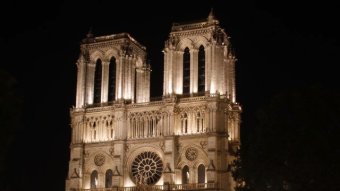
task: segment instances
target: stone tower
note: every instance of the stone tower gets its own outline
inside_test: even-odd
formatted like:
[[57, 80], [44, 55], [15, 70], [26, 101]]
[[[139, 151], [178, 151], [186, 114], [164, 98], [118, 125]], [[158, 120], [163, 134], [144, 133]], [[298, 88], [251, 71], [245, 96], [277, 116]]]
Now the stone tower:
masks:
[[159, 189], [164, 190], [234, 190], [235, 183], [228, 168], [234, 157], [234, 153], [240, 142], [240, 118], [241, 106], [236, 102], [235, 81], [235, 60], [228, 37], [211, 11], [207, 19], [188, 23], [174, 23], [163, 51], [164, 55], [164, 70], [163, 97], [154, 101], [150, 101], [150, 77], [151, 67], [146, 61], [146, 48], [126, 33], [95, 37], [91, 33], [82, 41], [80, 54], [77, 64], [78, 71], [77, 82], [76, 105], [70, 112], [71, 117], [72, 139], [70, 146], [70, 156], [68, 176], [66, 182], [66, 191], [77, 190], [94, 190], [98, 189], [117, 190]]

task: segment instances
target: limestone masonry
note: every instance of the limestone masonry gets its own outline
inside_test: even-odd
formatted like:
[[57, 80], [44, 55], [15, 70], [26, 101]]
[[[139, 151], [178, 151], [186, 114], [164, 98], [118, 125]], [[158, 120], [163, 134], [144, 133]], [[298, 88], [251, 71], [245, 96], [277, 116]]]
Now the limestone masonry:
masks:
[[236, 59], [232, 51], [228, 36], [220, 26], [212, 11], [206, 19], [189, 23], [174, 23], [163, 50], [164, 56], [164, 67], [163, 96], [158, 99], [150, 99], [150, 82], [151, 66], [146, 61], [146, 48], [127, 33], [96, 37], [90, 34], [81, 42], [80, 55], [76, 63], [78, 69], [77, 78], [76, 103], [70, 112], [71, 117], [72, 139], [70, 146], [70, 156], [68, 176], [66, 182], [66, 191], [87, 190], [124, 190], [128, 191], [143, 190], [221, 190], [230, 191], [234, 190], [235, 183], [231, 175], [229, 164], [235, 159], [235, 152], [240, 143], [240, 120], [241, 106], [236, 102], [235, 81], [235, 65]]

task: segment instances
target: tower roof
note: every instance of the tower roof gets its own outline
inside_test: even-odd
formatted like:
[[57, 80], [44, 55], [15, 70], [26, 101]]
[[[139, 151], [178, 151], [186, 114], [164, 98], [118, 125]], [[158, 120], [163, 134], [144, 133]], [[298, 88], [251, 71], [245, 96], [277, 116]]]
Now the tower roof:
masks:
[[215, 17], [213, 10], [213, 8], [212, 7], [209, 13], [208, 18], [199, 20], [186, 22], [182, 22], [178, 23], [179, 22], [173, 23], [172, 27], [172, 31], [179, 31], [188, 30], [199, 29], [203, 27], [208, 27], [212, 25], [218, 25], [219, 23], [219, 22]]
[[211, 21], [215, 20], [215, 16], [213, 10], [213, 8], [211, 8], [211, 10], [209, 14], [207, 20], [208, 18], [208, 22], [213, 22]]

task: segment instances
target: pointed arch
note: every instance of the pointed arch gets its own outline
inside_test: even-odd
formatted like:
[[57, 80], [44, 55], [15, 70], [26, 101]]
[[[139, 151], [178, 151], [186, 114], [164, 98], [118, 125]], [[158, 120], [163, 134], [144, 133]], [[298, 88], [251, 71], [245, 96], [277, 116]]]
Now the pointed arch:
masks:
[[186, 113], [183, 113], [181, 117], [181, 128], [182, 134], [187, 134], [188, 132], [188, 117]]
[[101, 94], [102, 78], [102, 63], [101, 59], [98, 59], [96, 62], [95, 69], [94, 86], [94, 98], [93, 103], [100, 103], [101, 101]]
[[90, 187], [91, 185], [91, 189], [97, 188], [98, 182], [98, 173], [96, 170], [92, 171], [90, 179], [92, 180], [90, 180], [91, 184]]
[[203, 46], [205, 48], [208, 46], [209, 42], [207, 38], [203, 36], [200, 36], [196, 37], [193, 41], [193, 45], [195, 49], [199, 49], [200, 46]]
[[182, 170], [182, 184], [189, 184], [189, 178], [190, 174], [189, 171], [189, 167], [186, 165], [185, 165]]
[[109, 74], [108, 97], [108, 101], [113, 101], [115, 100], [116, 92], [116, 67], [117, 69], [116, 58], [113, 56], [112, 56], [109, 63]]
[[197, 170], [198, 174], [197, 172], [198, 176], [198, 180], [197, 183], [205, 183], [205, 166], [202, 164], [201, 163], [198, 167], [198, 172]]
[[186, 38], [182, 39], [178, 44], [177, 43], [176, 50], [183, 51], [185, 50], [185, 48], [193, 49], [194, 48], [193, 43], [193, 42], [192, 40], [188, 38]]
[[187, 46], [184, 50], [183, 59], [183, 94], [187, 94], [190, 93], [190, 51], [188, 47]]
[[90, 54], [90, 60], [93, 61], [93, 62], [99, 60], [97, 59], [101, 59], [101, 61], [104, 57], [104, 55], [102, 51], [98, 50], [95, 51]]
[[109, 60], [113, 57], [117, 58], [115, 59], [119, 58], [119, 50], [115, 47], [113, 47], [111, 48], [105, 52], [104, 56], [105, 60]]
[[111, 188], [112, 186], [112, 181], [113, 171], [110, 169], [108, 169], [105, 174], [105, 188]]
[[202, 44], [199, 48], [198, 55], [198, 92], [201, 93], [205, 92], [205, 50], [203, 45]]

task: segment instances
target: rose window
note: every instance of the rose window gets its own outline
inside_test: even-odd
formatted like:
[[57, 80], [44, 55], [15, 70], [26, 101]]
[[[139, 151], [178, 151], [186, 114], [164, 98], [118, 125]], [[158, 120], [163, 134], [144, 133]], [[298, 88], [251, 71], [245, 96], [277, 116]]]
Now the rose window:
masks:
[[102, 154], [97, 154], [94, 159], [94, 163], [98, 166], [102, 166], [105, 162], [105, 156]]
[[192, 147], [187, 149], [185, 155], [186, 153], [186, 158], [191, 161], [193, 161], [197, 158], [198, 154], [198, 153], [197, 149], [196, 149]]
[[136, 157], [132, 163], [131, 173], [132, 173], [133, 180], [138, 184], [143, 184], [152, 185], [158, 182], [158, 181], [161, 177], [163, 169], [163, 164], [162, 160], [156, 153], [152, 152], [143, 152]]

